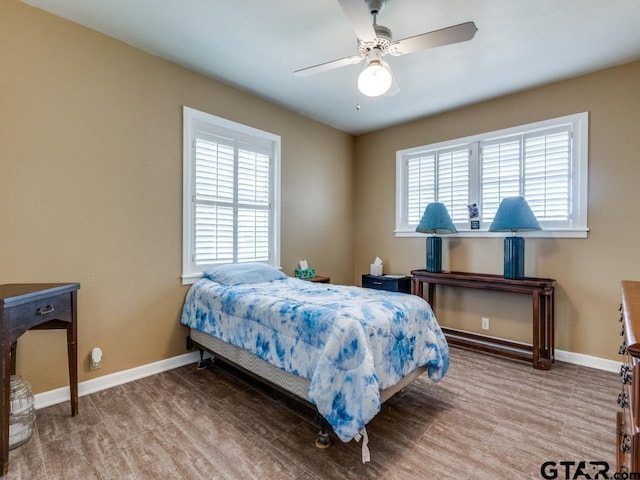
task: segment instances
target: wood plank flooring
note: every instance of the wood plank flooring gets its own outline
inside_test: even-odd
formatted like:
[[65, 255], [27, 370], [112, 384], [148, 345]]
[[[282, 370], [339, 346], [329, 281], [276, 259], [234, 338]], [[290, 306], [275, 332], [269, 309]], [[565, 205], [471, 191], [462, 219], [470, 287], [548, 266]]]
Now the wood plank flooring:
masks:
[[556, 361], [551, 371], [533, 370], [528, 364], [452, 347], [450, 373], [438, 384], [431, 383], [425, 374], [385, 404], [367, 428], [372, 462], [362, 465], [360, 443], [343, 443], [334, 437], [332, 447], [321, 451], [314, 446], [317, 427], [311, 411], [278, 393], [256, 383], [220, 364], [199, 372], [193, 364], [80, 398], [80, 416], [71, 418], [67, 402], [37, 411], [37, 430], [28, 444], [11, 451], [8, 479], [111, 479], [152, 480], [237, 479], [423, 479], [541, 479], [540, 466], [547, 461], [605, 461], [615, 468], [615, 412], [620, 383], [617, 375]]

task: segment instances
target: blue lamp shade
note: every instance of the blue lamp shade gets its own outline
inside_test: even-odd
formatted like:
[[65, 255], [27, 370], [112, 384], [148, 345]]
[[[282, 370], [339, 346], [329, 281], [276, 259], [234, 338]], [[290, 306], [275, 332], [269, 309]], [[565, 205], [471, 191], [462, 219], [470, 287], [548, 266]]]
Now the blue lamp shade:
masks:
[[509, 231], [526, 231], [541, 230], [541, 227], [529, 206], [524, 197], [520, 196], [504, 198], [500, 204], [494, 219], [488, 230], [494, 232]]
[[511, 231], [513, 235], [504, 239], [504, 277], [511, 279], [524, 278], [524, 238], [515, 236], [515, 232], [520, 231], [528, 231], [541, 230], [541, 227], [532, 211], [526, 201], [522, 196], [504, 198], [501, 202], [495, 217], [489, 228], [489, 231], [496, 232]]
[[429, 272], [442, 272], [442, 239], [435, 234], [448, 234], [457, 232], [456, 228], [451, 219], [444, 203], [434, 202], [428, 204], [418, 225], [415, 232], [430, 233], [433, 235], [427, 238], [426, 269]]
[[416, 228], [416, 232], [428, 233], [437, 234], [435, 233], [445, 234], [456, 233], [457, 231], [450, 217], [446, 207], [443, 203], [435, 202], [428, 204], [418, 225]]

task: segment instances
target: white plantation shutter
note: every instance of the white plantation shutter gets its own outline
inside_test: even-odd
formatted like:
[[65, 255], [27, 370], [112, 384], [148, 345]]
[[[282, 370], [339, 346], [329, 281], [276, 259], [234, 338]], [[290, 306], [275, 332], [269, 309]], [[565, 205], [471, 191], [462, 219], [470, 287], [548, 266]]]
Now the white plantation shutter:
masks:
[[[587, 230], [587, 214], [588, 114], [582, 113], [513, 128], [396, 152], [396, 235], [413, 235], [427, 203], [438, 201], [444, 203], [459, 231], [476, 234], [487, 230], [497, 211], [501, 201], [506, 197], [523, 195], [543, 228], [536, 236], [557, 236], [585, 238]], [[470, 231], [468, 205], [476, 203], [481, 213], [480, 230]]]
[[436, 185], [435, 172], [436, 174], [435, 152], [431, 152], [408, 159], [407, 166], [407, 202], [408, 222], [416, 227], [422, 217], [425, 208], [427, 204], [435, 201]]
[[185, 108], [185, 138], [189, 136], [189, 144], [185, 146], [185, 187], [184, 225], [183, 281], [195, 280], [206, 267], [218, 264], [257, 261], [279, 266], [279, 235], [276, 230], [279, 223], [278, 209], [274, 207], [279, 198], [277, 170], [279, 155], [279, 138], [237, 124], [189, 109]]
[[468, 217], [469, 189], [469, 158], [470, 150], [467, 148], [441, 152], [438, 157], [438, 201], [445, 204], [454, 223], [459, 222], [465, 222]]
[[570, 206], [571, 190], [570, 186], [571, 174], [571, 130], [567, 127], [559, 129], [550, 130], [541, 134], [534, 134], [526, 135], [524, 139], [524, 189], [523, 193], [536, 217], [541, 222], [561, 222], [569, 220], [571, 216]]
[[198, 265], [204, 265], [219, 262], [233, 262], [234, 250], [234, 150], [232, 145], [214, 137], [201, 134], [201, 138], [195, 138], [195, 190], [194, 205], [195, 211], [194, 262]]
[[196, 216], [194, 241], [195, 265], [201, 265], [269, 260], [269, 225], [270, 157], [268, 153], [257, 147], [200, 132], [196, 132], [195, 171], [196, 194], [194, 199]]
[[521, 148], [520, 139], [509, 139], [498, 142], [481, 142], [481, 159], [482, 178], [481, 187], [482, 192], [481, 203], [482, 221], [491, 222], [495, 215], [501, 200], [506, 197], [520, 195], [520, 160]]
[[548, 129], [497, 140], [481, 142], [481, 159], [482, 218], [484, 222], [491, 222], [502, 199], [511, 196], [524, 196], [542, 226], [554, 221], [565, 225], [571, 220], [570, 213], [571, 127], [566, 125], [561, 127]]
[[459, 221], [464, 221], [467, 216], [467, 207], [469, 195], [469, 150], [466, 148], [426, 152], [407, 158], [407, 221], [415, 229], [429, 203], [437, 201], [445, 204], [454, 222]]
[[269, 197], [270, 185], [270, 158], [267, 152], [263, 152], [243, 148], [239, 150], [238, 161], [238, 221], [237, 225], [238, 237], [237, 261], [241, 262], [252, 261], [269, 261], [269, 233], [270, 229], [269, 216], [270, 201]]

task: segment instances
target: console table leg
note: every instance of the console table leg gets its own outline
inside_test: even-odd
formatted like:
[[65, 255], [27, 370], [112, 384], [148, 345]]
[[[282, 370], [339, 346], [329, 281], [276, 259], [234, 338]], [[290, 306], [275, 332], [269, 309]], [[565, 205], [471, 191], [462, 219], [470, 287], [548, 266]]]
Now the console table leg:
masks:
[[423, 283], [414, 277], [412, 280], [412, 294], [421, 297], [423, 297]]
[[533, 312], [532, 316], [533, 322], [533, 343], [532, 347], [533, 353], [533, 364], [534, 368], [542, 368], [539, 364], [540, 356], [540, 339], [541, 335], [540, 314], [540, 297], [538, 292], [533, 292]]
[[538, 292], [533, 292], [533, 364], [534, 368], [547, 370], [551, 368], [552, 356], [552, 348], [550, 343], [552, 338], [552, 323], [550, 326], [549, 297], [541, 294]]
[[547, 316], [549, 324], [549, 340], [550, 356], [551, 362], [555, 362], [555, 339], [554, 334], [555, 328], [554, 321], [555, 323], [554, 313], [555, 309], [554, 304], [554, 294], [553, 292], [548, 296], [547, 303]]
[[543, 308], [541, 313], [543, 316], [543, 320], [545, 328], [544, 356], [551, 361], [553, 361], [553, 336], [552, 321], [550, 307], [551, 297], [547, 296], [543, 296]]

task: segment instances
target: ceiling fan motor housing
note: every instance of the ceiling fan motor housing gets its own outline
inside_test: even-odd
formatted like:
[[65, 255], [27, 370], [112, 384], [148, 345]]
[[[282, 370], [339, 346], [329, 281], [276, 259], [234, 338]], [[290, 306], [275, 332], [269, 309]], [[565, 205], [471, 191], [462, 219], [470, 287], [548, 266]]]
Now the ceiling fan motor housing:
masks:
[[390, 29], [386, 27], [381, 25], [376, 24], [373, 26], [376, 34], [376, 39], [372, 42], [368, 42], [360, 41], [359, 46], [359, 51], [361, 55], [366, 55], [366, 53], [372, 49], [377, 48], [384, 54], [388, 53], [392, 40], [392, 34]]

